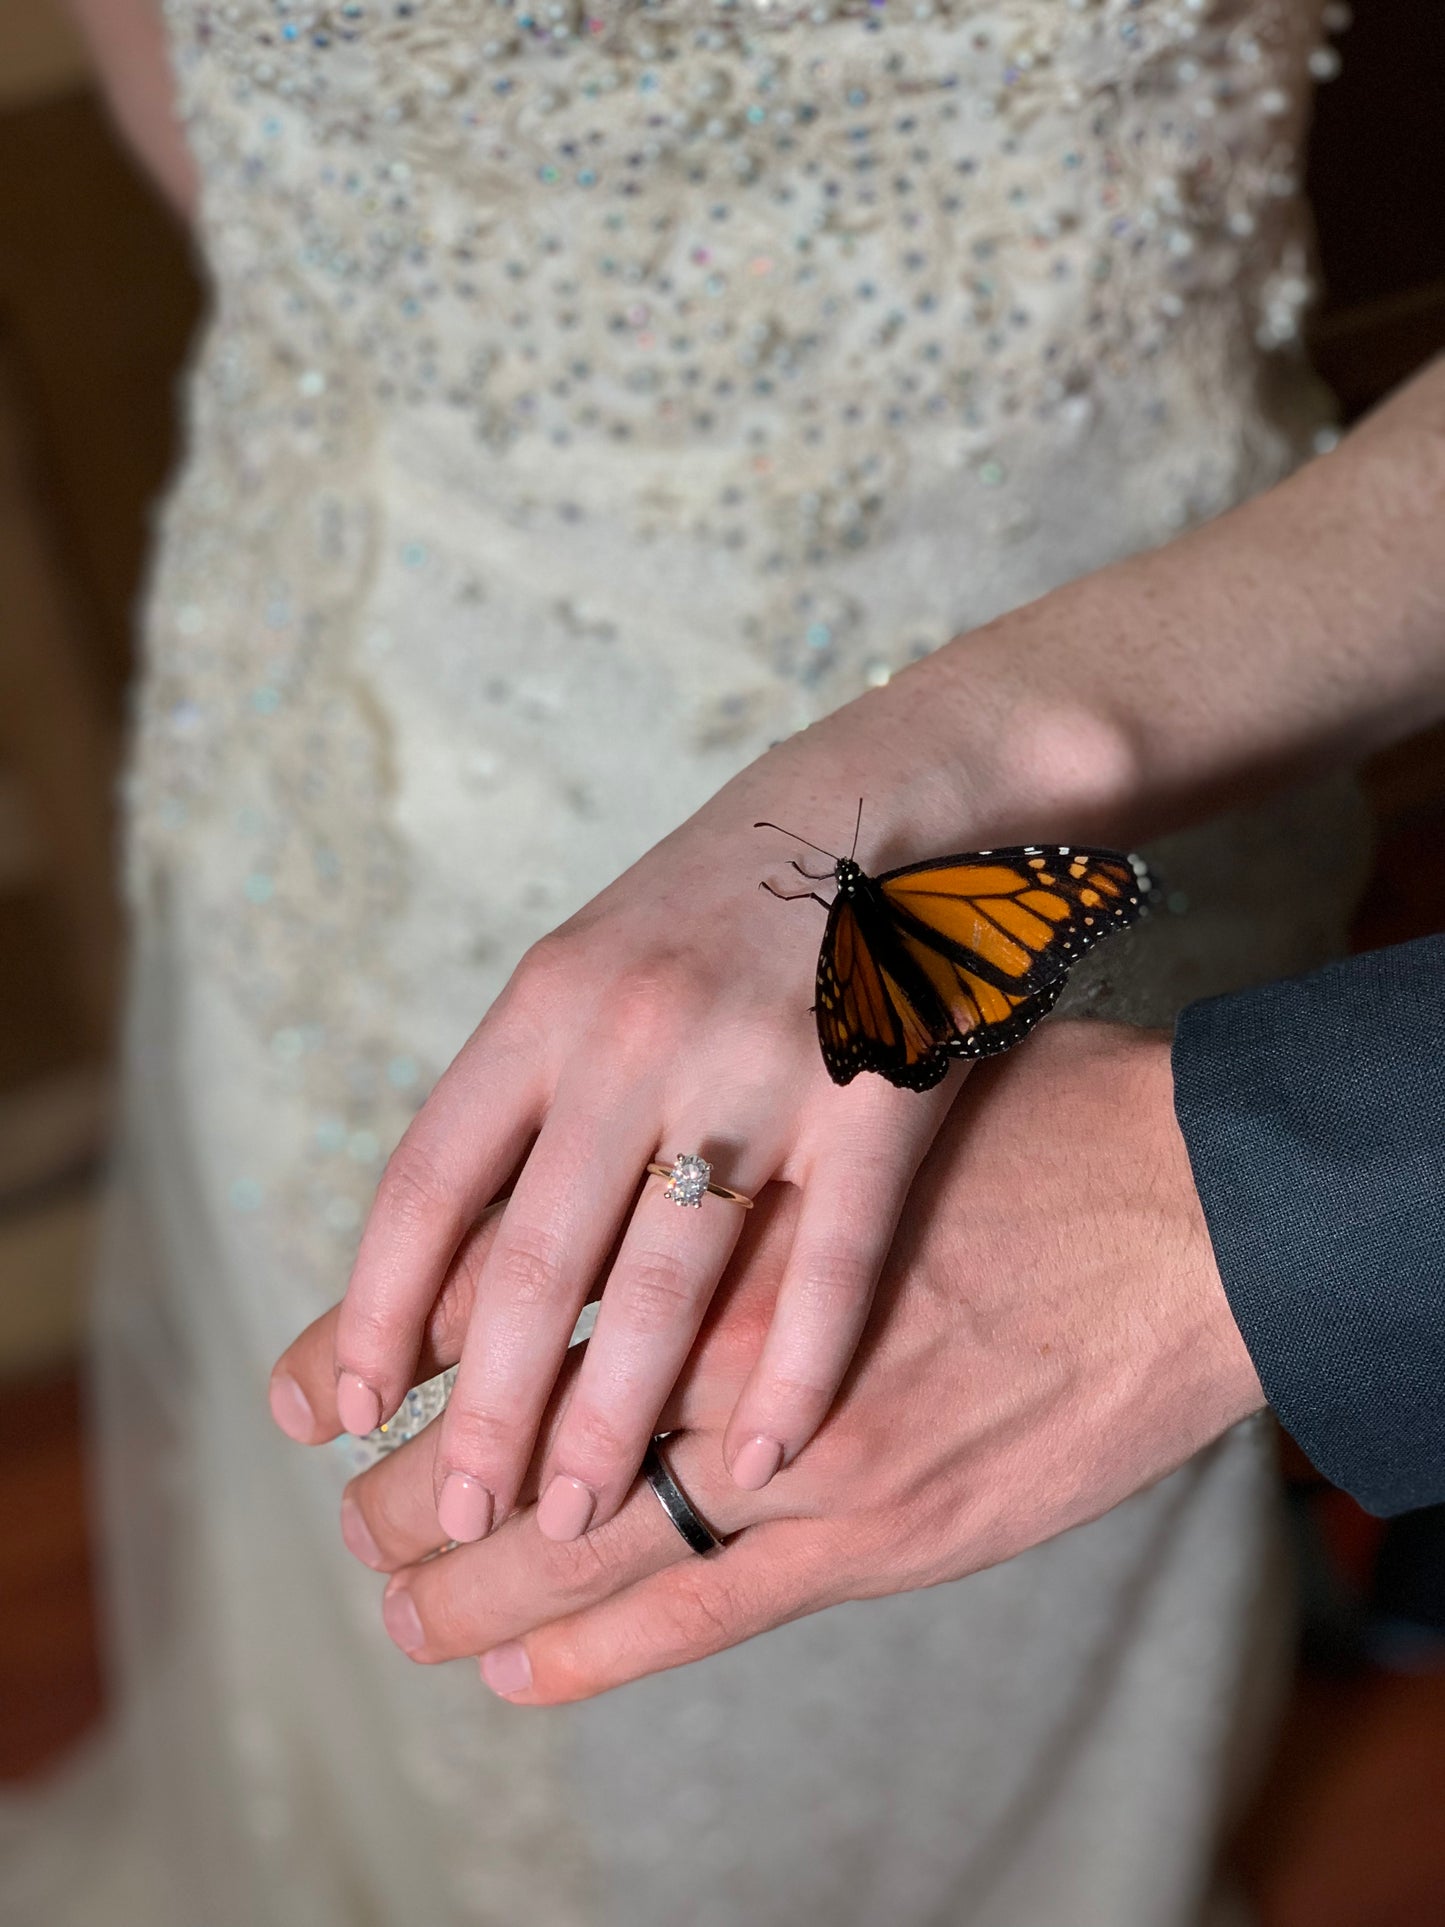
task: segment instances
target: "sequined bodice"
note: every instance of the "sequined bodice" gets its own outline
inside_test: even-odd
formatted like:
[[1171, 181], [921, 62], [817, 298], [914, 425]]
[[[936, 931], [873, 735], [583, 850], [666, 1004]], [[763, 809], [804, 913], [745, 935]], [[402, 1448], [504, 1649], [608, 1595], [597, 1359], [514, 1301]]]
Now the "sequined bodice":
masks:
[[1229, 504], [1288, 470], [1320, 419], [1298, 376], [1297, 317], [1308, 290], [1297, 188], [1309, 75], [1332, 62], [1311, 6], [1294, 0], [813, 0], [474, 0], [166, 0], [183, 110], [204, 178], [202, 237], [215, 303], [191, 383], [189, 459], [169, 505], [150, 617], [132, 812], [140, 889], [185, 874], [196, 943], [239, 998], [278, 1078], [306, 1094], [306, 1137], [275, 1153], [303, 1163], [307, 1222], [353, 1238], [380, 1151], [530, 940], [560, 920], [769, 743], [981, 620]]
[[[619, 540], [695, 537], [755, 583], [747, 632], [766, 669], [835, 702], [938, 635], [862, 637], [847, 586], [826, 573], [944, 493], [994, 535], [1015, 541], [1040, 525], [1021, 492], [1004, 506], [990, 500], [1033, 445], [1072, 449], [1104, 406], [1132, 439], [1182, 406], [1185, 435], [1221, 390], [1252, 391], [1257, 364], [1292, 341], [1306, 292], [1295, 201], [1306, 66], [1328, 66], [1310, 7], [1274, 0], [624, 0], [592, 11], [576, 0], [371, 0], [321, 7], [298, 0], [167, 0], [190, 122], [206, 176], [206, 236], [224, 324], [233, 322], [248, 400], [258, 377], [290, 454], [323, 454], [361, 402], [385, 415], [393, 455], [425, 462], [438, 436], [476, 449], [465, 483], [480, 505], [509, 517], [604, 515]], [[1156, 534], [1218, 508], [1241, 486], [1231, 423], [1218, 454], [1156, 496]]]
[[817, 0], [621, 0], [592, 12], [579, 0], [382, 0], [318, 8], [297, 0], [171, 1], [209, 185], [209, 239], [221, 293], [244, 286], [294, 368], [296, 417], [321, 414], [328, 357], [341, 347], [365, 360], [371, 392], [390, 408], [454, 410], [483, 448], [515, 459], [495, 476], [499, 499], [540, 485], [562, 500], [572, 451], [630, 449], [629, 524], [643, 536], [684, 514], [759, 571], [793, 567], [862, 546], [885, 520], [905, 469], [965, 473], [986, 489], [1004, 479], [996, 443], [1020, 415], [1038, 423], [1075, 418], [1098, 383], [1170, 356], [1211, 307], [1236, 346], [1287, 342], [1306, 289], [1293, 243], [1298, 129], [1311, 9], [1277, 0]]

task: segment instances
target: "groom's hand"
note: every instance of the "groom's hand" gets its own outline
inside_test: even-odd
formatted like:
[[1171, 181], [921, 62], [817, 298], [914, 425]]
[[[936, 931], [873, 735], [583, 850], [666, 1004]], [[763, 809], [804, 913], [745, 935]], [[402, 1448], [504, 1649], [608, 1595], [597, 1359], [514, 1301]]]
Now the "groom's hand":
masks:
[[[706, 1558], [690, 1553], [646, 1485], [636, 1488], [613, 1520], [570, 1546], [545, 1540], [528, 1508], [483, 1542], [428, 1559], [441, 1542], [432, 1494], [433, 1443], [427, 1432], [351, 1483], [347, 1541], [370, 1565], [393, 1572], [384, 1610], [393, 1638], [423, 1662], [476, 1654], [493, 1689], [528, 1705], [574, 1700], [711, 1653], [831, 1603], [937, 1583], [997, 1562], [1098, 1514], [1167, 1473], [1264, 1400], [1224, 1298], [1173, 1110], [1168, 1038], [1086, 1024], [1049, 1026], [1012, 1059], [972, 1078], [917, 1179], [868, 1332], [842, 1398], [811, 1445], [761, 1494], [740, 1492], [723, 1466], [722, 1430], [764, 1331], [787, 1256], [797, 1199], [784, 1187], [762, 1201], [675, 1399], [667, 1455], [678, 1482], [728, 1545]], [[281, 1361], [317, 1420], [313, 1437], [332, 1435], [330, 1336], [323, 1319]], [[425, 1370], [448, 1362], [478, 1259], [463, 1252], [450, 1283], [454, 1315], [431, 1334]]]

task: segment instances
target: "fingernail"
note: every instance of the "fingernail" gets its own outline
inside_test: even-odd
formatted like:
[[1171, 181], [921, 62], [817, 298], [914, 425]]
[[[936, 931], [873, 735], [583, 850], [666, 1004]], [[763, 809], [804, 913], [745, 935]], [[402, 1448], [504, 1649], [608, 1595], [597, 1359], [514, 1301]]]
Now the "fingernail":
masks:
[[478, 1481], [465, 1474], [453, 1472], [445, 1480], [437, 1507], [439, 1524], [450, 1539], [464, 1544], [483, 1539], [490, 1530], [494, 1503], [490, 1491]]
[[345, 1429], [354, 1436], [365, 1437], [376, 1429], [380, 1421], [381, 1403], [378, 1394], [355, 1374], [342, 1374], [338, 1380], [336, 1394], [338, 1414]]
[[542, 1535], [550, 1540], [561, 1542], [575, 1540], [587, 1530], [596, 1508], [596, 1496], [590, 1488], [578, 1479], [559, 1474], [552, 1479], [538, 1506], [537, 1523]]
[[341, 1536], [346, 1547], [359, 1561], [373, 1569], [380, 1569], [384, 1563], [381, 1551], [369, 1529], [359, 1506], [353, 1498], [346, 1496], [341, 1501]]
[[518, 1642], [510, 1642], [489, 1651], [481, 1657], [480, 1666], [483, 1679], [494, 1692], [505, 1697], [528, 1690], [532, 1682], [532, 1670], [525, 1647]]
[[732, 1464], [732, 1479], [743, 1490], [756, 1491], [766, 1486], [778, 1471], [783, 1459], [783, 1446], [776, 1441], [760, 1436], [746, 1441], [738, 1451]]
[[272, 1377], [269, 1389], [269, 1405], [274, 1421], [286, 1436], [299, 1443], [308, 1443], [316, 1431], [315, 1414], [299, 1382], [289, 1374], [281, 1373]]
[[409, 1656], [418, 1652], [424, 1644], [424, 1632], [415, 1603], [406, 1587], [389, 1587], [383, 1598], [382, 1615], [386, 1631], [395, 1644]]

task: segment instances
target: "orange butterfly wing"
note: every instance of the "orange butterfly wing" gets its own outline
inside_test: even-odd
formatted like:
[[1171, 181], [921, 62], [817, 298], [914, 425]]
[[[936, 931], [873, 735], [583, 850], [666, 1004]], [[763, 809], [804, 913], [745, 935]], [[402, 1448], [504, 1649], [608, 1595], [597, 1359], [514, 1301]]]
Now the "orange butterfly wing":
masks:
[[[1138, 917], [1151, 885], [1142, 864], [1120, 853], [1072, 846], [1021, 846], [934, 860], [890, 872], [877, 879], [877, 887], [912, 955], [931, 953], [965, 970], [970, 977], [1025, 1000], [1059, 981], [1076, 960], [1103, 937]], [[1008, 1020], [987, 1010], [981, 1013], [985, 1022]]]
[[949, 1058], [942, 1051], [934, 1025], [868, 944], [854, 905], [841, 895], [832, 904], [818, 963], [815, 1010], [819, 1040], [826, 1066], [834, 1082], [847, 1085], [863, 1069], [878, 1072], [896, 1084], [921, 1091], [939, 1083], [948, 1070]]
[[834, 899], [819, 958], [816, 1013], [820, 1045], [831, 1078], [844, 1085], [862, 1070], [876, 1071], [898, 1086], [922, 1090], [939, 1083], [953, 1058], [994, 1055], [1020, 1041], [1057, 1001], [1072, 963], [1111, 931], [1136, 920], [1152, 886], [1142, 863], [1121, 853], [1074, 846], [1041, 845], [973, 853], [912, 865], [862, 882], [859, 895]]
[[980, 1057], [995, 1054], [1019, 1042], [1053, 1005], [1063, 987], [1064, 977], [1032, 994], [1003, 990], [965, 965], [908, 935], [900, 936], [905, 952], [936, 991], [952, 1030], [941, 1033], [938, 1044], [951, 1056]]

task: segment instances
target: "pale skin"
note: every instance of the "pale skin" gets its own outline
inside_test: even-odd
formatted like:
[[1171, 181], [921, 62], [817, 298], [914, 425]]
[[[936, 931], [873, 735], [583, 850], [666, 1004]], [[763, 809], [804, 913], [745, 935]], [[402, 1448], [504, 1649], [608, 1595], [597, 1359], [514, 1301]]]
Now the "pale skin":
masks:
[[174, 89], [165, 50], [163, 31], [155, 0], [64, 0], [65, 7], [77, 26], [101, 77], [113, 120], [168, 203], [181, 219], [190, 222], [195, 212], [198, 185], [195, 164], [174, 111]]
[[[666, 1446], [676, 1478], [728, 1544], [705, 1559], [690, 1553], [646, 1486], [636, 1488], [610, 1522], [576, 1543], [554, 1543], [538, 1531], [529, 1481], [511, 1518], [485, 1541], [430, 1560], [441, 1539], [432, 1493], [439, 1426], [432, 1427], [352, 1482], [345, 1499], [344, 1536], [363, 1562], [392, 1574], [383, 1613], [395, 1641], [426, 1664], [480, 1653], [483, 1678], [507, 1699], [535, 1706], [575, 1700], [707, 1655], [831, 1604], [941, 1583], [998, 1562], [1098, 1514], [1166, 1474], [1263, 1402], [1259, 1382], [1227, 1307], [1173, 1109], [1168, 1035], [1061, 1022], [1006, 1062], [977, 1073], [938, 1133], [885, 1266], [878, 1304], [843, 1390], [806, 1452], [759, 1493], [741, 1492], [726, 1472], [725, 1443], [730, 1414], [773, 1319], [803, 1201], [792, 1186], [774, 1186], [755, 1214], [665, 1418], [681, 1432]], [[492, 1215], [465, 1240], [429, 1322], [421, 1369], [432, 1372], [457, 1357], [506, 1214]], [[331, 1360], [335, 1309], [299, 1338], [281, 1363], [312, 1409], [314, 1440], [339, 1430]], [[544, 1431], [559, 1437], [586, 1373], [585, 1362], [566, 1374]]]

